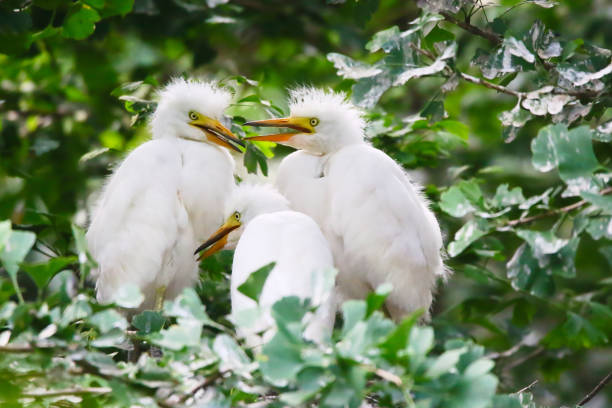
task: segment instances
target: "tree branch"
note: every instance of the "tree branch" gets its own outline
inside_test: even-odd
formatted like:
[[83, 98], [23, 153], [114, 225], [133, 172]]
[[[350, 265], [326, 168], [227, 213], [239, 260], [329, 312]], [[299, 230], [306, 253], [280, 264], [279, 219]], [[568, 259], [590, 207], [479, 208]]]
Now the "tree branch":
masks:
[[596, 387], [579, 402], [578, 402], [577, 406], [582, 406], [589, 402], [596, 394], [600, 392], [603, 387], [611, 380], [612, 380], [612, 372], [610, 372], [604, 377]]
[[440, 11], [440, 13], [444, 18], [447, 21], [458, 26], [463, 29], [471, 33], [479, 36], [486, 39], [492, 43], [496, 45], [500, 45], [503, 41], [503, 37], [493, 32], [486, 30], [481, 29], [467, 22], [461, 21], [459, 20], [449, 13], [445, 11]]
[[540, 381], [537, 379], [533, 381], [533, 382], [519, 390], [514, 393], [516, 394], [520, 394], [527, 391], [537, 384]]
[[39, 390], [24, 392], [21, 395], [24, 397], [39, 398], [49, 397], [66, 396], [73, 395], [75, 396], [92, 394], [99, 395], [107, 394], [112, 392], [112, 389], [107, 387], [77, 387], [73, 388], [62, 389], [52, 390]]
[[478, 84], [497, 91], [503, 93], [514, 96], [518, 98], [523, 97], [523, 92], [515, 91], [503, 86], [495, 84], [486, 80], [458, 71], [459, 76], [464, 80], [476, 84]]
[[[573, 204], [572, 204], [540, 214], [532, 216], [508, 221], [505, 225], [512, 227], [520, 224], [531, 223], [531, 222], [551, 216], [572, 211], [582, 207], [588, 203], [586, 200], [581, 200]], [[608, 187], [598, 192], [602, 195], [606, 195], [612, 193], [612, 187]]]
[[223, 371], [219, 371], [210, 376], [187, 393], [180, 398], [180, 402], [185, 402], [189, 398], [193, 396], [198, 391], [206, 388], [213, 384], [216, 380], [224, 376], [228, 371], [227, 369]]

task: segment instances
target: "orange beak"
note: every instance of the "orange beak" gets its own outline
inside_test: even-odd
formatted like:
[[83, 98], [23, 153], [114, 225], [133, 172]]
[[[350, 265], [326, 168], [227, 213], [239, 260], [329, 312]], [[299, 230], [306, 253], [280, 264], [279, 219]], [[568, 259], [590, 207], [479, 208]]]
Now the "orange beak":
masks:
[[303, 117], [289, 117], [287, 118], [279, 118], [247, 122], [243, 125], [259, 127], [282, 127], [296, 130], [298, 132], [285, 133], [281, 133], [259, 136], [249, 137], [248, 140], [257, 141], [286, 142], [297, 134], [304, 133], [314, 133], [314, 127], [310, 124], [311, 118]]
[[216, 231], [212, 234], [210, 238], [197, 248], [193, 255], [203, 252], [198, 256], [198, 261], [205, 259], [224, 248], [227, 243], [229, 233], [241, 226], [241, 223], [232, 216], [230, 216], [226, 222]]
[[198, 128], [205, 132], [208, 140], [223, 147], [234, 150], [238, 152], [243, 152], [238, 146], [245, 147], [245, 143], [234, 135], [231, 131], [224, 126], [217, 120], [202, 115], [197, 119], [189, 122], [190, 125]]

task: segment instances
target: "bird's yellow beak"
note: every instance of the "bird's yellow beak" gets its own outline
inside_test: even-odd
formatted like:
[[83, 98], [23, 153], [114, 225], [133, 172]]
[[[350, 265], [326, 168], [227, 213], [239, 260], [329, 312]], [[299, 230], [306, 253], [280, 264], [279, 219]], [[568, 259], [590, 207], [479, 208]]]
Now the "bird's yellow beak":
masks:
[[278, 118], [247, 122], [243, 125], [259, 127], [283, 127], [296, 130], [298, 132], [282, 133], [250, 137], [247, 139], [254, 141], [260, 141], [283, 142], [287, 141], [297, 134], [304, 133], [314, 133], [315, 129], [310, 123], [311, 118], [305, 117], [290, 117], [286, 118]]
[[198, 119], [192, 120], [189, 124], [202, 130], [206, 135], [209, 141], [229, 149], [232, 149], [238, 152], [243, 152], [238, 146], [245, 147], [245, 143], [234, 135], [231, 131], [224, 126], [217, 120], [208, 117], [203, 115], [199, 115]]
[[201, 252], [202, 252], [198, 258], [199, 262], [200, 261], [208, 257], [221, 250], [227, 243], [227, 239], [230, 232], [240, 227], [242, 223], [232, 215], [226, 221], [219, 229], [212, 234], [210, 238], [197, 248], [193, 255], [196, 255]]

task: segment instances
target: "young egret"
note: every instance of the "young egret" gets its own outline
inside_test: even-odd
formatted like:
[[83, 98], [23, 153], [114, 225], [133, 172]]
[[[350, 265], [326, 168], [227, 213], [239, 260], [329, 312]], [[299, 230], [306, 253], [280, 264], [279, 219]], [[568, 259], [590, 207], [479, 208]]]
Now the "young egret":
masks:
[[256, 334], [264, 332], [263, 341], [267, 341], [273, 333], [273, 320], [268, 309], [277, 301], [286, 296], [296, 296], [302, 299], [310, 298], [312, 303], [319, 306], [315, 314], [311, 316], [304, 334], [306, 338], [320, 342], [330, 335], [333, 327], [335, 312], [331, 293], [321, 288], [324, 273], [333, 268], [333, 259], [328, 243], [316, 223], [306, 215], [289, 209], [288, 201], [273, 188], [265, 185], [240, 184], [235, 190], [226, 207], [227, 220], [195, 253], [202, 252], [201, 258], [207, 257], [223, 248], [235, 249], [231, 278], [231, 300], [232, 314], [237, 315], [257, 306], [256, 302], [238, 291], [238, 287], [256, 270], [272, 262], [276, 263], [265, 283], [259, 298], [259, 304], [263, 312], [248, 329], [239, 332], [252, 347], [261, 345], [262, 339]]
[[300, 88], [290, 92], [290, 117], [248, 122], [252, 126], [289, 127], [293, 132], [254, 137], [250, 140], [272, 141], [300, 149], [284, 158], [279, 168], [276, 182], [279, 189], [290, 201], [292, 207], [313, 217], [318, 223], [331, 246], [336, 266], [339, 270], [337, 285], [340, 298], [363, 298], [370, 291], [386, 281], [394, 286], [384, 306], [395, 321], [421, 307], [428, 313], [437, 277], [444, 277], [446, 273], [441, 254], [442, 238], [438, 223], [421, 192], [399, 165], [384, 153], [364, 141], [364, 122], [358, 109], [346, 101], [345, 95], [309, 88]]
[[217, 227], [223, 216], [224, 204], [234, 187], [233, 173], [234, 163], [227, 149], [241, 150], [236, 146], [244, 144], [219, 122], [224, 111], [230, 103], [230, 94], [212, 83], [193, 80], [175, 79], [159, 92], [159, 103], [150, 123], [152, 139], [133, 150], [114, 172], [103, 190], [87, 234], [89, 250], [98, 263], [98, 268], [91, 273], [96, 280], [97, 299], [101, 302], [110, 302], [121, 286], [129, 283], [138, 286], [146, 298], [139, 309], [161, 308], [164, 298], [170, 299], [195, 282], [198, 275], [198, 266], [193, 257], [193, 248]]

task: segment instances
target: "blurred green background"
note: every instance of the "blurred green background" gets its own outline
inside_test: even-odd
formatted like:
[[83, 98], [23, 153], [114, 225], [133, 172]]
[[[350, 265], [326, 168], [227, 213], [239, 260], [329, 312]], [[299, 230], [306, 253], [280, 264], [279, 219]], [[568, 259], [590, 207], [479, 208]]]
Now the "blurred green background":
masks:
[[[38, 242], [26, 261], [33, 262], [76, 253], [71, 223], [86, 227], [91, 198], [111, 169], [125, 154], [149, 137], [144, 119], [133, 125], [135, 114], [144, 117], [155, 88], [177, 75], [222, 80], [236, 92], [236, 101], [252, 96], [228, 110], [229, 116], [257, 119], [269, 116], [269, 102], [286, 112], [286, 88], [305, 83], [350, 92], [355, 81], [341, 77], [327, 55], [335, 52], [365, 63], [376, 63], [382, 56], [365, 49], [374, 34], [395, 25], [403, 32], [424, 13], [419, 2], [392, 0], [329, 1], [225, 0], [122, 1], [4, 0], [0, 6], [0, 219], [11, 219], [14, 228], [36, 232]], [[523, 240], [511, 233], [496, 230], [469, 250], [448, 260], [456, 274], [438, 292], [432, 321], [441, 341], [458, 336], [472, 338], [495, 354], [501, 392], [514, 392], [538, 379], [532, 390], [540, 403], [555, 406], [575, 404], [612, 369], [612, 350], [607, 339], [612, 335], [610, 276], [610, 234], [599, 239], [584, 233], [576, 252], [576, 278], [555, 277], [556, 290], [544, 296], [513, 289], [506, 273], [507, 263]], [[475, 179], [485, 196], [493, 196], [501, 183], [522, 187], [524, 197], [540, 194], [550, 187], [556, 188], [549, 210], [577, 202], [576, 198], [561, 198], [557, 172], [542, 173], [533, 168], [530, 145], [540, 129], [552, 121], [550, 116], [536, 116], [520, 129], [512, 143], [506, 143], [498, 115], [515, 107], [517, 98], [462, 80], [448, 93], [440, 91], [447, 78], [435, 74], [392, 87], [369, 112], [371, 141], [399, 161], [415, 178], [424, 183], [449, 243], [464, 221], [440, 210], [441, 194], [458, 181]], [[612, 46], [612, 5], [607, 0], [565, 0], [550, 8], [523, 1], [474, 2], [478, 11], [469, 22], [520, 39], [538, 19], [568, 43], [577, 40], [609, 50]], [[454, 68], [480, 77], [479, 68], [473, 64], [478, 49], [494, 50], [492, 43], [449, 22], [437, 23], [458, 42]], [[227, 253], [203, 266], [203, 285], [200, 292], [213, 316], [227, 312], [227, 300], [214, 294], [224, 293]], [[572, 331], [561, 331], [567, 311], [587, 316], [602, 336], [576, 331], [576, 343], [541, 340], [556, 329], [561, 339]], [[534, 91], [552, 76], [540, 67], [531, 74], [495, 79], [497, 83]], [[599, 93], [597, 106], [582, 122], [594, 128], [610, 117], [609, 80], [607, 93]], [[555, 227], [561, 236], [574, 226], [549, 216], [535, 226], [539, 232]], [[603, 166], [609, 165], [612, 150], [604, 138], [594, 142], [595, 154]], [[26, 300], [36, 298], [36, 285], [23, 272], [18, 278]], [[9, 279], [0, 278], [0, 304], [16, 297]], [[430, 108], [434, 111], [425, 129], [409, 128], [412, 115], [426, 116]], [[583, 301], [588, 297], [607, 309], [600, 317], [589, 314]], [[612, 405], [610, 386], [588, 406], [604, 407]], [[444, 119], [459, 122], [454, 131], [434, 125]], [[453, 2], [470, 11], [471, 2]], [[492, 276], [465, 265], [487, 268]], [[289, 150], [277, 148], [275, 161]], [[134, 81], [145, 81], [127, 88], [121, 86]], [[464, 22], [465, 13], [457, 12], [455, 16]]]

